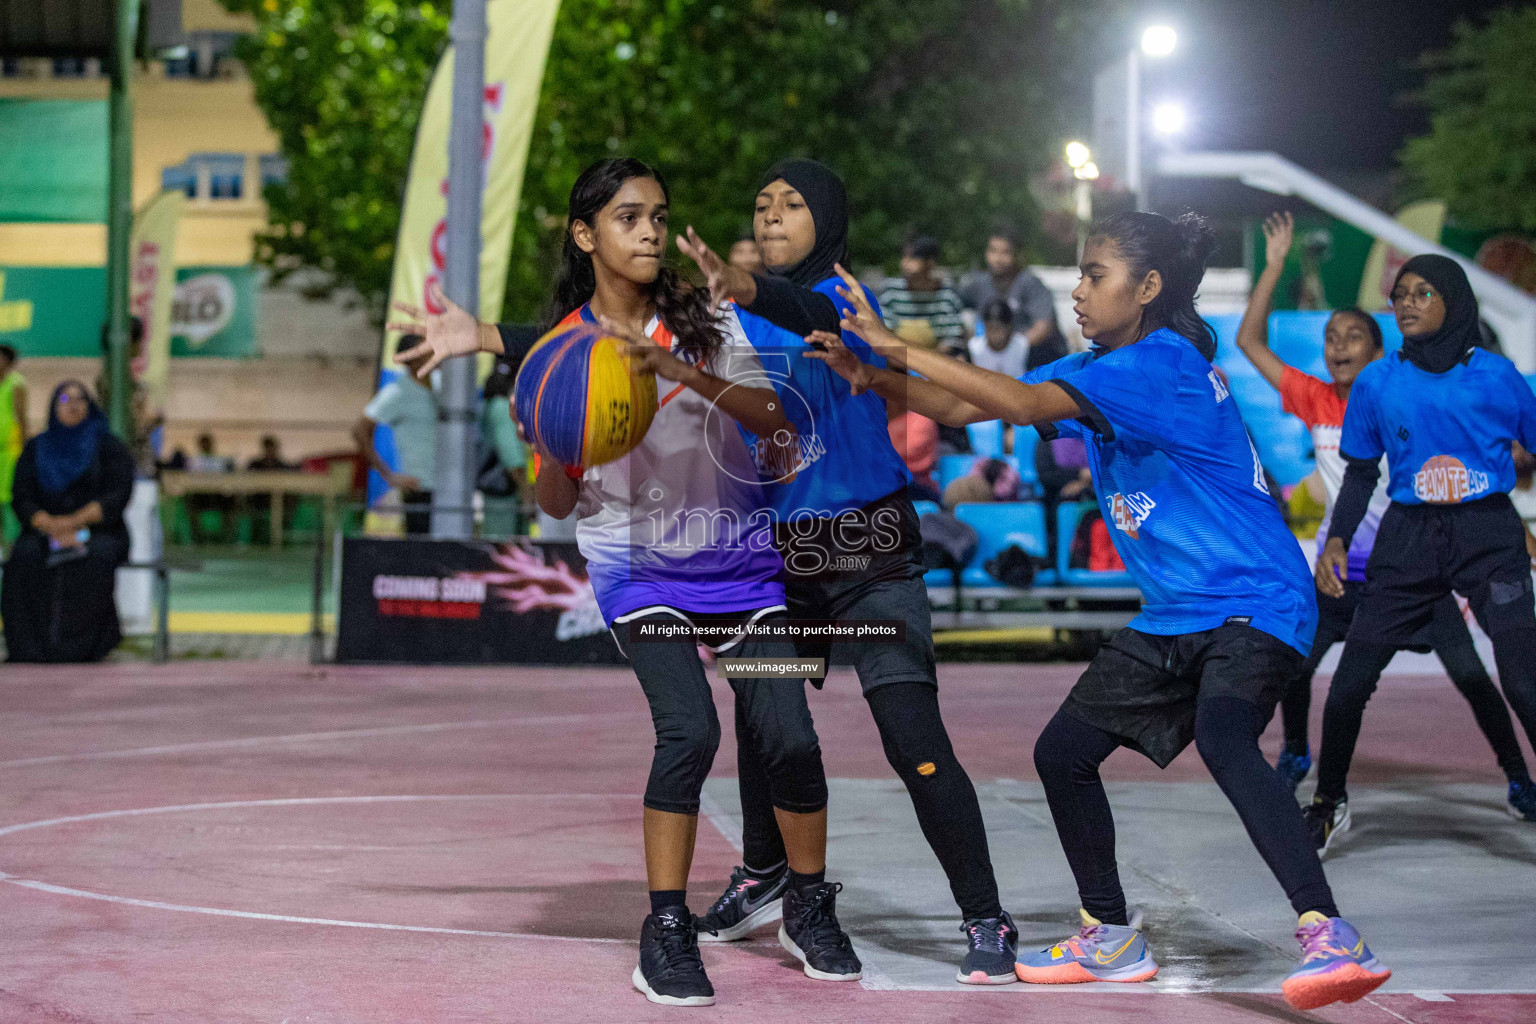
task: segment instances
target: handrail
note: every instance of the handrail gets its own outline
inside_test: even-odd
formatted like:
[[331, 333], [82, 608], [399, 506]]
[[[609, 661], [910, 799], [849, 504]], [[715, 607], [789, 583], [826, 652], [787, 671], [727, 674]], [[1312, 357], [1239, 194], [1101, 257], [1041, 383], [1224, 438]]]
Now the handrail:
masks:
[[1234, 178], [1251, 187], [1280, 195], [1295, 195], [1405, 252], [1439, 254], [1455, 260], [1465, 271], [1481, 302], [1483, 314], [1499, 333], [1503, 348], [1522, 373], [1536, 373], [1536, 299], [1462, 255], [1437, 244], [1398, 223], [1394, 218], [1273, 152], [1198, 152], [1164, 154], [1158, 162], [1158, 172], [1164, 176]]

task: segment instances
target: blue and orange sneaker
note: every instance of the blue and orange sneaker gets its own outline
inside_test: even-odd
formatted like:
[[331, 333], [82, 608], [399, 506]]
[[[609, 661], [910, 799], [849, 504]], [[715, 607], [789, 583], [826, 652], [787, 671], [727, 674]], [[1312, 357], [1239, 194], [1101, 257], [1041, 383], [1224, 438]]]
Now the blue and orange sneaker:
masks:
[[1295, 933], [1303, 954], [1302, 964], [1282, 984], [1283, 995], [1289, 1004], [1298, 1010], [1312, 1010], [1338, 1001], [1353, 1002], [1366, 996], [1391, 977], [1391, 971], [1380, 965], [1354, 927], [1340, 917], [1328, 918], [1313, 910], [1301, 916]]
[[1080, 908], [1082, 926], [1077, 936], [1020, 958], [1015, 969], [1017, 977], [1023, 982], [1041, 984], [1068, 984], [1094, 982], [1137, 982], [1151, 980], [1160, 968], [1151, 958], [1145, 942], [1137, 929], [1126, 926], [1104, 925]]

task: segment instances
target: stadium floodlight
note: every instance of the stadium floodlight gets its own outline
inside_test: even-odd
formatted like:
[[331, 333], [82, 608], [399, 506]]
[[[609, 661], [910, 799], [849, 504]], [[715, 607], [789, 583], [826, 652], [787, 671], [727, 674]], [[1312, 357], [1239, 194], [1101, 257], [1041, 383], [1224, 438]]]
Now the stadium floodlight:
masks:
[[1081, 181], [1092, 181], [1097, 179], [1100, 173], [1096, 164], [1091, 161], [1087, 161], [1081, 166], [1074, 169], [1074, 177]]
[[1184, 132], [1188, 122], [1187, 111], [1182, 104], [1171, 101], [1165, 101], [1156, 105], [1152, 113], [1152, 125], [1154, 132], [1160, 136], [1167, 137], [1178, 135]]
[[1142, 35], [1140, 44], [1142, 52], [1150, 57], [1165, 57], [1171, 55], [1177, 46], [1177, 33], [1172, 27], [1165, 25], [1153, 25], [1145, 29]]
[[1065, 149], [1065, 158], [1068, 165], [1075, 170], [1081, 168], [1090, 161], [1091, 154], [1089, 148], [1081, 142], [1073, 141], [1066, 144]]

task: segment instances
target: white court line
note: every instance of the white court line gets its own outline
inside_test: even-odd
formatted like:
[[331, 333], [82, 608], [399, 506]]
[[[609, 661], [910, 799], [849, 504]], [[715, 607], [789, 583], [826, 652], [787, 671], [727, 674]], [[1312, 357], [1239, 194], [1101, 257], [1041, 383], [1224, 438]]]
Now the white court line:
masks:
[[[276, 922], [437, 934], [589, 943], [634, 945], [632, 940], [611, 938], [563, 936], [540, 933], [506, 932], [421, 926], [315, 918], [176, 904], [93, 892], [19, 877], [0, 871], [0, 882], [39, 891], [142, 908]], [[405, 795], [299, 798], [220, 802], [107, 811], [24, 823], [0, 828], [0, 837], [32, 829], [86, 821], [169, 813], [237, 808], [334, 804], [511, 799], [626, 799], [637, 799], [637, 794], [616, 794], [551, 793], [547, 794], [479, 794]]]
[[632, 940], [594, 937], [586, 938], [537, 933], [504, 932], [405, 925], [303, 917], [174, 904], [99, 893], [13, 877], [0, 871], [0, 882], [39, 891], [135, 907], [218, 916], [278, 922], [380, 930], [517, 939], [532, 939], [569, 942], [634, 945]]
[[744, 849], [742, 826], [705, 790], [700, 797], [700, 812], [721, 835], [738, 853], [742, 853]]
[[105, 811], [29, 822], [0, 827], [0, 837], [27, 830], [79, 822], [148, 815], [239, 808], [318, 805], [345, 803], [373, 803], [439, 801], [463, 801], [509, 799], [615, 799], [638, 800], [640, 795], [628, 793], [531, 793], [527, 794], [445, 794], [389, 795], [288, 798], [203, 803]]
[[293, 743], [356, 739], [392, 735], [510, 726], [543, 726], [596, 721], [608, 718], [634, 717], [626, 712], [523, 716], [493, 719], [294, 734], [261, 736], [74, 754], [48, 755], [0, 762], [0, 768], [7, 768], [86, 761], [154, 756], [198, 751], [256, 746], [269, 743]]

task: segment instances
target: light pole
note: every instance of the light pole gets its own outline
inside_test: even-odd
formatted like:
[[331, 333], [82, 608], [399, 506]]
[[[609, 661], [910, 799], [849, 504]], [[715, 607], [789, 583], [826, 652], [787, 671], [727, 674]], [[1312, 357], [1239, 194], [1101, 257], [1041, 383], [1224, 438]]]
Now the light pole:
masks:
[[1133, 47], [1127, 55], [1126, 128], [1126, 182], [1128, 190], [1134, 195], [1137, 210], [1147, 210], [1146, 195], [1142, 170], [1142, 121], [1140, 80], [1142, 56], [1161, 58], [1171, 55], [1177, 44], [1177, 33], [1171, 26], [1153, 25], [1144, 30], [1137, 47]]
[[1099, 169], [1091, 159], [1092, 153], [1084, 143], [1073, 141], [1065, 146], [1065, 160], [1072, 170], [1075, 181], [1074, 189], [1075, 215], [1077, 222], [1077, 256], [1080, 263], [1085, 248], [1088, 230], [1092, 220], [1092, 182], [1099, 177]]

